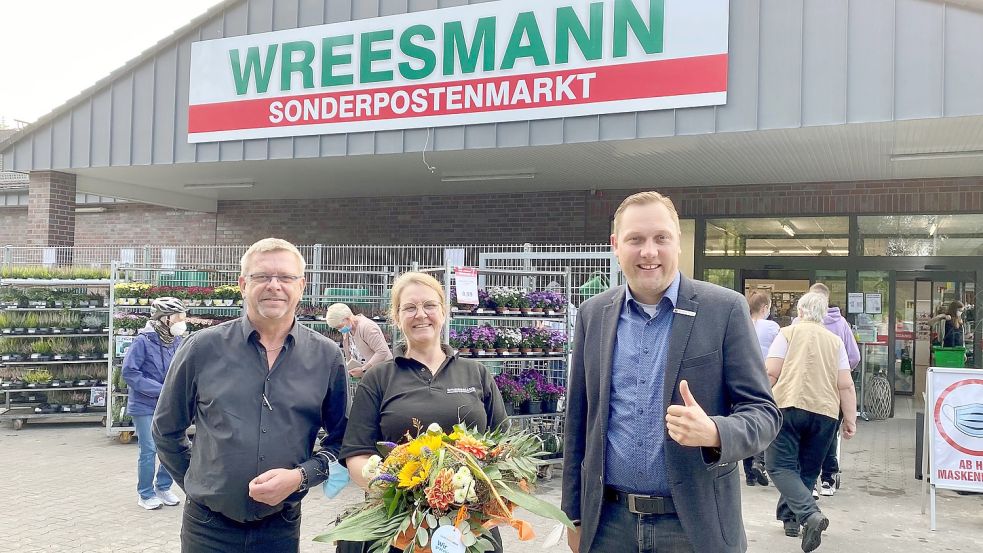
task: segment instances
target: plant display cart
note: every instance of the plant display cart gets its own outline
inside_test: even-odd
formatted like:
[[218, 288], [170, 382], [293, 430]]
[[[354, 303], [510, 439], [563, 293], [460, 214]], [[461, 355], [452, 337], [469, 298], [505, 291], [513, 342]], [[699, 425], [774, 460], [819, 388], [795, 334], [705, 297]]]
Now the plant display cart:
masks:
[[105, 418], [105, 388], [108, 383], [108, 320], [107, 293], [110, 284], [109, 271], [97, 269], [15, 266], [4, 268], [0, 281], [0, 391], [3, 395], [3, 406], [0, 410], [0, 421], [11, 421], [14, 428], [20, 430], [28, 420], [61, 421], [99, 421]]

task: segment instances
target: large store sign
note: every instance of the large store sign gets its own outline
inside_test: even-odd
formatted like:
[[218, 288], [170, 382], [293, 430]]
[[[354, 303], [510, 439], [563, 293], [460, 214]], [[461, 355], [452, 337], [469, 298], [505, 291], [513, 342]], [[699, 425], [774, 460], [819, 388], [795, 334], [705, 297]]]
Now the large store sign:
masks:
[[199, 42], [192, 44], [188, 129], [190, 142], [309, 135], [482, 123], [724, 104], [726, 100], [729, 0], [563, 0], [551, 1], [503, 0], [488, 3]]

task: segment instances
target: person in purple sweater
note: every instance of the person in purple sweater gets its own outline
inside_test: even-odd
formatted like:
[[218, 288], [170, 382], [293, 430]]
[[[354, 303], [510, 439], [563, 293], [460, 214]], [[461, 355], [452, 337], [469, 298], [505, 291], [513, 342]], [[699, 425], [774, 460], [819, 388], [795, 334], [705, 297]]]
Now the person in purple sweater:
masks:
[[[841, 314], [839, 307], [830, 306], [823, 320], [824, 327], [841, 338], [847, 351], [848, 361], [851, 368], [855, 370], [860, 360], [860, 352], [851, 326]], [[834, 440], [829, 449], [824, 460], [820, 477], [820, 483], [819, 494], [823, 496], [833, 496], [835, 492], [834, 478], [839, 469], [837, 455], [837, 440]], [[823, 294], [829, 299], [830, 295], [829, 287], [822, 283], [814, 283], [808, 291]]]

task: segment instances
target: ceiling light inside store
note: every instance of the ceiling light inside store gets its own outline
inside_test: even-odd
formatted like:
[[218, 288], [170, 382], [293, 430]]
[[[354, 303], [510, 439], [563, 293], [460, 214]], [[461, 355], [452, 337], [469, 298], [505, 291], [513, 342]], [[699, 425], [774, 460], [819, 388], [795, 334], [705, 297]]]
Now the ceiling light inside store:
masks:
[[255, 186], [254, 181], [246, 181], [239, 180], [235, 181], [226, 181], [200, 182], [188, 183], [184, 184], [184, 189], [223, 189], [246, 188], [251, 188]]
[[961, 150], [963, 151], [933, 152], [921, 152], [898, 154], [894, 154], [890, 156], [890, 161], [907, 161], [930, 160], [953, 159], [979, 157], [983, 156], [983, 150]]
[[442, 182], [469, 182], [484, 181], [507, 180], [514, 180], [531, 179], [535, 178], [536, 174], [532, 172], [522, 172], [518, 173], [496, 173], [474, 174], [444, 174], [441, 179]]
[[787, 223], [782, 223], [781, 228], [788, 236], [793, 237], [795, 236], [796, 232], [794, 228], [791, 225]]

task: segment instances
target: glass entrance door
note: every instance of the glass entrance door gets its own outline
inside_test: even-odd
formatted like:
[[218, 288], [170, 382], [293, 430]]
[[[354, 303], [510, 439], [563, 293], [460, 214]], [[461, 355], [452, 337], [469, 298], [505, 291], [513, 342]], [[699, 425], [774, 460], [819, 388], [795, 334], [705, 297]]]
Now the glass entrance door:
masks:
[[925, 375], [928, 367], [933, 365], [932, 347], [942, 345], [945, 334], [945, 319], [932, 319], [944, 314], [955, 301], [963, 302], [964, 308], [962, 325], [967, 357], [967, 366], [973, 366], [974, 357], [975, 299], [975, 282], [973, 273], [899, 273], [896, 280], [896, 296], [894, 304], [895, 326], [893, 354], [894, 360], [894, 387], [896, 393], [920, 395], [924, 391]]

